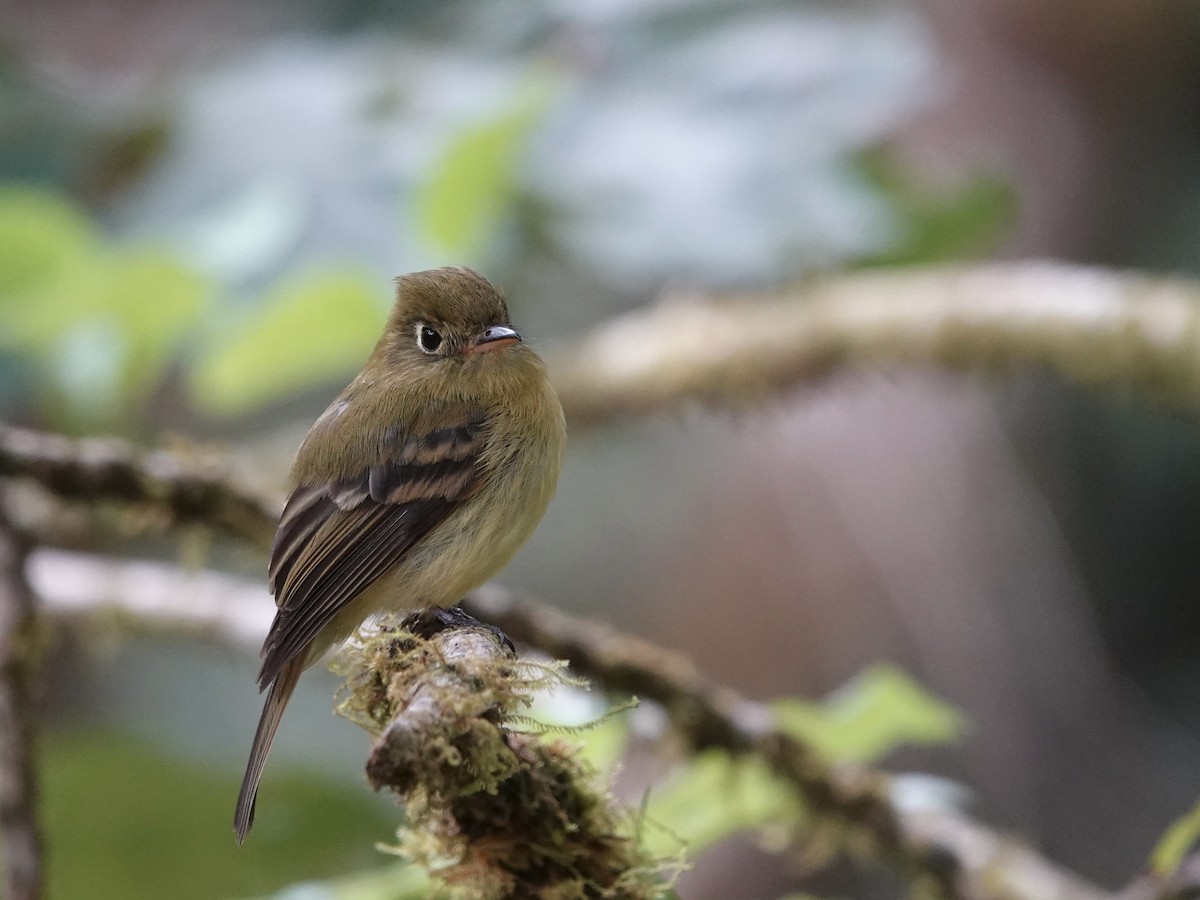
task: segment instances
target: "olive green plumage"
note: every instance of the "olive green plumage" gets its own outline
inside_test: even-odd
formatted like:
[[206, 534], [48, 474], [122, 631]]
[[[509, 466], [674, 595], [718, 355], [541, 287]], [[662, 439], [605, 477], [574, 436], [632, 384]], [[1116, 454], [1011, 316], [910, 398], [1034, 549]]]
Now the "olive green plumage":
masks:
[[313, 425], [301, 446], [291, 472], [291, 491], [272, 549], [269, 573], [278, 611], [264, 645], [260, 689], [269, 689], [238, 800], [234, 827], [240, 842], [251, 827], [258, 782], [281, 715], [301, 671], [375, 612], [454, 603], [503, 567], [534, 530], [554, 492], [565, 442], [564, 416], [539, 358], [511, 327], [504, 300], [486, 279], [467, 269], [446, 268], [399, 277], [397, 298], [383, 333], [362, 370]]

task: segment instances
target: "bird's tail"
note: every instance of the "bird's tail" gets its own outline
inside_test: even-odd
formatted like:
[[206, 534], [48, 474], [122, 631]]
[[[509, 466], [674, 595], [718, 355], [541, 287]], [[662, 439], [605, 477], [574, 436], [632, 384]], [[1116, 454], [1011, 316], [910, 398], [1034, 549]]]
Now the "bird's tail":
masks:
[[294, 690], [300, 674], [304, 667], [302, 658], [297, 658], [283, 666], [272, 683], [259, 720], [246, 769], [238, 796], [234, 820], [234, 829], [238, 844], [242, 843], [250, 830], [254, 819], [256, 794], [269, 750], [280, 723], [283, 712]]

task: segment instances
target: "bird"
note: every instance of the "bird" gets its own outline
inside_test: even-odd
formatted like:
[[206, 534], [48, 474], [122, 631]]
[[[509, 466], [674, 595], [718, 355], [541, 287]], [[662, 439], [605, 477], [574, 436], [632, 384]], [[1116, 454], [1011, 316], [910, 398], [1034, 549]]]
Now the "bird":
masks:
[[541, 359], [512, 325], [504, 297], [487, 279], [470, 269], [454, 267], [410, 273], [396, 279], [396, 298], [384, 329], [361, 371], [315, 421], [300, 445], [290, 473], [290, 490], [270, 551], [268, 575], [277, 610], [261, 651], [259, 690], [267, 692], [236, 804], [233, 829], [240, 845], [253, 825], [259, 781], [283, 712], [303, 671], [375, 614], [452, 605], [503, 568], [534, 531], [555, 492], [566, 441], [565, 417]]

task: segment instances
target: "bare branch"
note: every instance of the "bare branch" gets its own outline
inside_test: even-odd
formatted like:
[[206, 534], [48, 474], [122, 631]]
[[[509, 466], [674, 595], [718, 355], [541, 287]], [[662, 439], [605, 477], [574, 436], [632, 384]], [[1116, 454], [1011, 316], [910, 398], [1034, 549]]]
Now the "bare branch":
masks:
[[256, 653], [271, 622], [276, 607], [264, 583], [206, 570], [186, 570], [169, 564], [128, 560], [39, 547], [30, 553], [27, 566], [28, 578], [46, 614], [66, 623], [86, 626], [93, 623], [115, 624], [133, 633], [179, 634], [231, 643]]
[[33, 746], [35, 731], [33, 693], [37, 667], [38, 637], [33, 596], [25, 579], [26, 547], [9, 523], [0, 503], [0, 849], [3, 853], [3, 895], [11, 900], [35, 900], [42, 895], [42, 847], [37, 811], [37, 790]]
[[617, 319], [550, 354], [550, 370], [571, 425], [598, 424], [618, 416], [667, 411], [689, 401], [720, 407], [748, 405], [848, 366], [890, 364], [937, 365], [970, 372], [1042, 367], [1083, 385], [1142, 391], [1149, 397], [1194, 411], [1200, 406], [1200, 283], [1035, 261], [969, 268], [884, 270], [831, 277], [768, 295], [727, 298], [675, 297]]
[[20, 477], [32, 479], [51, 492], [66, 499], [85, 502], [114, 501], [152, 506], [165, 511], [177, 522], [198, 522], [265, 549], [269, 547], [278, 521], [278, 509], [273, 504], [232, 483], [227, 474], [216, 467], [166, 451], [144, 451], [120, 440], [95, 438], [72, 440], [61, 436], [0, 424], [0, 477]]

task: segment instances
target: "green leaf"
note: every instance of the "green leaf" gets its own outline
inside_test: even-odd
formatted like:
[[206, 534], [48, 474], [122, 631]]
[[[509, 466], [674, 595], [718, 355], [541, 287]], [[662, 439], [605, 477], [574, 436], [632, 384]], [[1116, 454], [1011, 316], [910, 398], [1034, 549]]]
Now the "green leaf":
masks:
[[199, 322], [210, 293], [206, 280], [163, 252], [147, 248], [122, 253], [89, 268], [86, 278], [75, 278], [44, 298], [36, 313], [24, 317], [21, 332], [31, 349], [38, 350], [54, 361], [54, 379], [62, 393], [68, 412], [82, 423], [101, 423], [115, 414], [136, 409], [160, 379], [167, 365], [174, 359], [184, 336]]
[[383, 304], [370, 279], [356, 273], [329, 272], [292, 281], [279, 289], [245, 320], [209, 341], [192, 373], [191, 386], [199, 406], [214, 414], [244, 414], [287, 395], [347, 376], [362, 364], [384, 325]]
[[[820, 705], [789, 699], [772, 704], [779, 727], [799, 735], [830, 761], [872, 762], [900, 744], [932, 744], [954, 740], [964, 731], [964, 718], [953, 708], [932, 696], [897, 668], [883, 664], [866, 670]], [[805, 814], [793, 791], [784, 789], [761, 760], [750, 757], [735, 759], [722, 752], [712, 751], [699, 755], [667, 785], [651, 793], [647, 809], [646, 847], [657, 857], [671, 853], [675, 839], [684, 839], [692, 856], [731, 834], [780, 822], [801, 823]]]
[[663, 787], [653, 791], [646, 806], [647, 825], [644, 829], [644, 845], [652, 857], [664, 857], [676, 852], [680, 838], [686, 842], [689, 855], [693, 857], [729, 835], [776, 821], [799, 821], [803, 815], [792, 791], [782, 790], [761, 759], [748, 757], [733, 759], [726, 752], [713, 750], [694, 757], [685, 768]]
[[978, 173], [953, 190], [938, 192], [922, 185], [883, 150], [875, 150], [860, 155], [855, 161], [856, 171], [887, 198], [898, 221], [901, 236], [892, 247], [859, 262], [866, 266], [895, 266], [933, 263], [975, 258], [985, 255], [996, 246], [1015, 220], [1017, 195], [1009, 181], [987, 173]]
[[619, 763], [629, 743], [629, 731], [625, 717], [617, 714], [594, 726], [588, 728], [579, 734], [582, 745], [580, 757], [597, 772], [607, 773], [613, 771]]
[[33, 357], [44, 369], [42, 380], [47, 399], [80, 424], [100, 425], [116, 414], [139, 406], [177, 353], [181, 340], [198, 322], [211, 293], [207, 281], [161, 249], [141, 248], [114, 254], [90, 254], [62, 267], [55, 277], [0, 313], [1, 345]]
[[929, 745], [951, 742], [959, 738], [965, 729], [965, 719], [956, 709], [931, 695], [902, 671], [890, 665], [882, 664], [867, 669], [820, 705], [792, 699], [778, 701], [772, 705], [779, 726], [802, 737], [827, 759], [833, 761], [876, 762], [896, 747], [907, 744]]
[[0, 187], [0, 347], [21, 354], [41, 370], [38, 379], [45, 403], [78, 424], [97, 426], [117, 413], [138, 407], [175, 355], [182, 337], [196, 325], [210, 296], [209, 283], [167, 251], [147, 245], [118, 251], [105, 244], [84, 215], [62, 198], [30, 187]]
[[1174, 873], [1190, 850], [1200, 839], [1200, 800], [1194, 807], [1170, 826], [1152, 852], [1150, 863], [1152, 870], [1158, 875], [1165, 878]]
[[593, 692], [570, 683], [561, 683], [537, 692], [529, 709], [528, 718], [537, 725], [533, 729], [536, 734], [540, 729], [547, 740], [554, 741], [565, 737], [579, 741], [579, 757], [597, 773], [609, 773], [617, 766], [627, 747], [629, 740], [629, 729], [625, 712], [637, 704], [634, 698], [616, 706], [610, 706], [608, 695]]
[[206, 279], [163, 251], [150, 248], [140, 248], [116, 255], [108, 267], [107, 276], [92, 302], [114, 320], [124, 337], [127, 349], [120, 363], [120, 391], [123, 398], [136, 401], [156, 383], [164, 368], [176, 355], [181, 341], [198, 323], [211, 295], [211, 288]]
[[9, 184], [0, 186], [0, 312], [11, 303], [54, 282], [63, 272], [94, 253], [98, 246], [97, 236], [89, 220], [81, 211], [61, 196], [24, 185]]
[[515, 196], [517, 162], [525, 140], [546, 106], [550, 95], [539, 83], [533, 83], [515, 103], [491, 117], [471, 123], [454, 135], [415, 198], [415, 212], [419, 232], [439, 251], [456, 258], [476, 258], [482, 254]]

